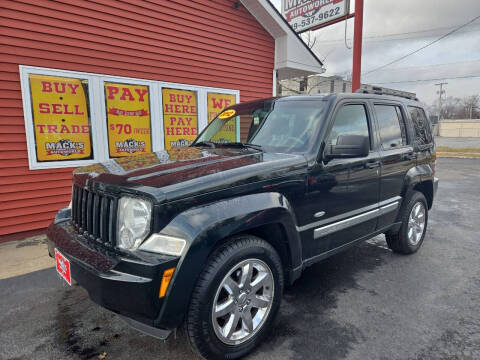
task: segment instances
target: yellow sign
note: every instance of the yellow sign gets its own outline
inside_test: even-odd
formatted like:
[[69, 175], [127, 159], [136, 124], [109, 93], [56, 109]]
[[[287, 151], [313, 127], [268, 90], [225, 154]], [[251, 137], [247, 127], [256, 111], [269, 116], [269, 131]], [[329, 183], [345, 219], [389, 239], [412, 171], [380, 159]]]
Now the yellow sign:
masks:
[[164, 131], [165, 149], [169, 149], [173, 147], [185, 147], [190, 145], [197, 136], [198, 132], [198, 120], [197, 97], [195, 91], [172, 89], [162, 88]]
[[[209, 123], [217, 116], [221, 119], [226, 119], [234, 116], [236, 112], [233, 109], [222, 112], [223, 109], [236, 103], [236, 96], [230, 94], [208, 93], [207, 97], [208, 99], [208, 111]], [[212, 141], [217, 142], [236, 142], [236, 119], [231, 119], [226, 122], [223, 127], [212, 139]]]
[[235, 115], [236, 111], [232, 109], [231, 110], [227, 110], [223, 112], [218, 116], [220, 119], [224, 119], [229, 118]]
[[149, 87], [144, 85], [134, 85], [115, 83], [104, 83], [107, 120], [109, 153], [110, 157], [116, 157], [131, 156], [152, 151], [151, 138], [150, 104], [149, 99]]
[[36, 148], [37, 161], [56, 161], [88, 159], [92, 159], [92, 151], [89, 114], [86, 92], [88, 92], [88, 81], [74, 78], [39, 75], [29, 75]]
[[[232, 105], [236, 104], [236, 95], [226, 94], [212, 93], [208, 93], [207, 98], [208, 96], [208, 121], [209, 123], [224, 109]], [[227, 117], [233, 116], [233, 114]]]

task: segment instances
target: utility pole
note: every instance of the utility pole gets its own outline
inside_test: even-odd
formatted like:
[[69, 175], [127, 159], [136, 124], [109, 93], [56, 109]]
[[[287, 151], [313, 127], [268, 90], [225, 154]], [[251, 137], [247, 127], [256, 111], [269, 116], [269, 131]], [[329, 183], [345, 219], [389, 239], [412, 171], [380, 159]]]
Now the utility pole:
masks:
[[361, 88], [361, 71], [362, 49], [362, 44], [363, 16], [364, 0], [356, 0], [355, 5], [354, 33], [353, 61], [352, 82], [352, 93]]
[[443, 82], [441, 83], [435, 84], [435, 86], [439, 86], [440, 88], [438, 92], [437, 92], [439, 95], [439, 101], [438, 118], [438, 135], [440, 135], [441, 118], [442, 102], [442, 95], [446, 92], [443, 90], [443, 86], [448, 84], [447, 82]]

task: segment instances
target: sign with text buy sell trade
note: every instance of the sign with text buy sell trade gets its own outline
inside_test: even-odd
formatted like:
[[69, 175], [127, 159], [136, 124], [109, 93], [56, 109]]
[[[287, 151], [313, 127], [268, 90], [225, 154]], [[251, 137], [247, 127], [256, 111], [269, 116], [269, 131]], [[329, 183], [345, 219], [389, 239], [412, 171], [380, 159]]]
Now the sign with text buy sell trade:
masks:
[[131, 156], [152, 151], [151, 138], [151, 127], [149, 93], [149, 87], [142, 85], [134, 85], [115, 83], [104, 83], [107, 120], [109, 153], [110, 157], [116, 157]]
[[35, 135], [36, 156], [38, 161], [53, 161], [87, 159], [92, 158], [92, 150], [88, 106], [86, 93], [88, 93], [88, 84], [87, 80], [72, 78], [38, 75], [29, 75], [33, 120]]
[[[208, 93], [207, 97], [208, 103], [208, 122], [210, 123], [223, 109], [236, 103], [236, 96], [230, 94]], [[212, 139], [212, 141], [219, 142], [236, 142], [236, 125], [235, 118], [228, 121], [218, 133]]]
[[349, 0], [282, 0], [282, 13], [287, 21], [297, 33], [302, 32], [340, 17], [348, 15], [349, 9]]
[[197, 96], [196, 91], [163, 88], [162, 91], [165, 149], [169, 149], [173, 147], [182, 147], [189, 146], [197, 136], [198, 132]]

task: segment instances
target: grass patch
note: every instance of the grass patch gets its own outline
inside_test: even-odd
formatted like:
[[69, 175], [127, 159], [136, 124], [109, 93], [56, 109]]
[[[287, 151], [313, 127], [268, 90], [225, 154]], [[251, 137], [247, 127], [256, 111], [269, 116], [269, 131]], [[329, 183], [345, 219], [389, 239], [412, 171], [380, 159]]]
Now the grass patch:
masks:
[[456, 152], [465, 153], [480, 153], [480, 148], [455, 148], [444, 146], [437, 146], [436, 148], [437, 152], [453, 152], [458, 153]]
[[454, 148], [443, 146], [437, 146], [436, 149], [437, 152], [437, 156], [442, 157], [457, 157], [476, 158], [480, 158], [480, 148]]

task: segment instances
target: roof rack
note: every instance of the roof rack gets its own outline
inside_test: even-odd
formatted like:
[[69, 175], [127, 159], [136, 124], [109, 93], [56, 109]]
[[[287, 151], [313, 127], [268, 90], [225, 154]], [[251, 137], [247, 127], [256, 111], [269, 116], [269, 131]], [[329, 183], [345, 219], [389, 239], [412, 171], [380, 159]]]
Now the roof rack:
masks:
[[412, 100], [417, 101], [419, 101], [418, 97], [405, 95], [404, 94], [400, 94], [392, 92], [386, 92], [384, 91], [380, 88], [375, 88], [375, 86], [372, 90], [366, 89], [357, 89], [355, 93], [371, 94], [380, 95], [386, 95], [395, 96]]

